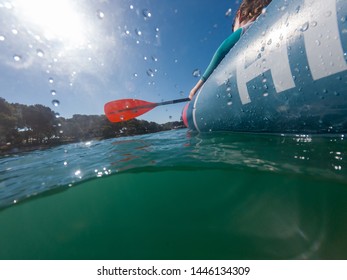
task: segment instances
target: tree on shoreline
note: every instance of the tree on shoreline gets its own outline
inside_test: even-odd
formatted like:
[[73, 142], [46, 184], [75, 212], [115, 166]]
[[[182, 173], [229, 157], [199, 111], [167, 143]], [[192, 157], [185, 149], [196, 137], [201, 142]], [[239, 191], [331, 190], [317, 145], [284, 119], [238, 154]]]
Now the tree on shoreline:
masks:
[[44, 145], [48, 146], [52, 145], [96, 139], [102, 139], [151, 133], [177, 128], [183, 127], [182, 122], [172, 122], [162, 125], [152, 122], [134, 119], [126, 122], [118, 123], [110, 123], [104, 115], [85, 115], [75, 114], [72, 118], [66, 119], [62, 117], [57, 118], [55, 113], [48, 107], [38, 104], [30, 106], [16, 103], [15, 104], [9, 103], [4, 99], [0, 97], [0, 153], [7, 152], [14, 148], [20, 150], [29, 146], [34, 148]]

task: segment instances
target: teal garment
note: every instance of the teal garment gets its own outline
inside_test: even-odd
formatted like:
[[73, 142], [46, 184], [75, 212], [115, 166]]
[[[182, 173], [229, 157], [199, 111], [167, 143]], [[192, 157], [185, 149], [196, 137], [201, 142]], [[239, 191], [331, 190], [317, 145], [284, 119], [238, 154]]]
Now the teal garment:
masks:
[[226, 55], [230, 50], [236, 43], [240, 38], [243, 33], [243, 28], [239, 28], [234, 32], [226, 39], [223, 42], [219, 47], [215, 53], [209, 65], [205, 71], [201, 78], [202, 81], [205, 82]]

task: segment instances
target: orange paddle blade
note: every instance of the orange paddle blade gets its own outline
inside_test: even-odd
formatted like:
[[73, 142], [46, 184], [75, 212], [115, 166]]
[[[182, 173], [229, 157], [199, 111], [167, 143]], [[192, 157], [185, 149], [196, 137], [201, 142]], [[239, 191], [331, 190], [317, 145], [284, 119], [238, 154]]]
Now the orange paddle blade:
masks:
[[123, 99], [109, 102], [104, 105], [104, 110], [105, 114], [109, 121], [114, 122], [120, 122], [132, 119], [145, 113], [155, 108], [159, 104], [141, 100], [133, 99]]

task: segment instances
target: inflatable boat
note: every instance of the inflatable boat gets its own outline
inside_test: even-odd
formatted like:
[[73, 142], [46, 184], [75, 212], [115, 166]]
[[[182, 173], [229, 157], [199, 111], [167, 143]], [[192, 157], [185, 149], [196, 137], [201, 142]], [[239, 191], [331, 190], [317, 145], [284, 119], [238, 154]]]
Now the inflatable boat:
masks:
[[347, 131], [347, 0], [273, 0], [264, 13], [257, 19], [226, 56], [195, 96], [184, 108], [182, 118], [187, 127], [200, 132], [219, 131], [292, 133], [343, 133]]

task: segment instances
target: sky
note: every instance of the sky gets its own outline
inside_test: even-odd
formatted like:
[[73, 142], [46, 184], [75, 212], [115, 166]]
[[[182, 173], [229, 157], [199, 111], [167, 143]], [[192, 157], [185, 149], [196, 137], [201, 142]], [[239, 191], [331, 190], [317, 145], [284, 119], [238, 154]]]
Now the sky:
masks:
[[[113, 100], [133, 98], [154, 102], [185, 98], [199, 78], [192, 74], [198, 70], [203, 73], [218, 46], [231, 32], [232, 19], [239, 4], [239, 0], [107, 0], [0, 0], [0, 96], [10, 102], [30, 105], [39, 104], [49, 107], [63, 117], [70, 118], [75, 114], [102, 115], [105, 103]], [[158, 107], [138, 118], [161, 123], [180, 120], [183, 103]]]

